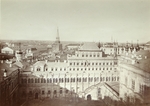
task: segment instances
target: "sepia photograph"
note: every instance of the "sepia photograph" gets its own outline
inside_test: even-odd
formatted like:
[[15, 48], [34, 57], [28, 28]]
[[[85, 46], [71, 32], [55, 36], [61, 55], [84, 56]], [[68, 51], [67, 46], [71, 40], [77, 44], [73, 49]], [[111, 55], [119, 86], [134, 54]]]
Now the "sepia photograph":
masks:
[[0, 79], [0, 106], [150, 106], [150, 0], [0, 0]]

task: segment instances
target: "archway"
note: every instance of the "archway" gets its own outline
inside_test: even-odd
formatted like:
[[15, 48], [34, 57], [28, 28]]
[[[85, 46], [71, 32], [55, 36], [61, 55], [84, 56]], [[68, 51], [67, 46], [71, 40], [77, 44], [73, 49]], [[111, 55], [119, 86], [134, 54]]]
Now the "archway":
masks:
[[56, 99], [57, 96], [57, 92], [58, 91], [54, 90], [53, 94]]
[[90, 101], [91, 99], [91, 95], [89, 95], [91, 94], [87, 95], [87, 100]]
[[35, 93], [35, 99], [38, 99], [38, 93]]

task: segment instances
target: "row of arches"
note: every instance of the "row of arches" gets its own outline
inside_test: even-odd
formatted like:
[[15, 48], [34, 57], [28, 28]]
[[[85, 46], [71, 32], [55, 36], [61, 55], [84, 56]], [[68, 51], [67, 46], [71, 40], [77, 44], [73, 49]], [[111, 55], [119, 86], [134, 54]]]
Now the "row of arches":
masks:
[[81, 78], [82, 77], [78, 78], [22, 78], [21, 81], [22, 85], [24, 83], [64, 83], [75, 82], [73, 83], [78, 82], [92, 82], [107, 81], [119, 81], [119, 77], [114, 76], [112, 77], [87, 77], [89, 78], [85, 77]]

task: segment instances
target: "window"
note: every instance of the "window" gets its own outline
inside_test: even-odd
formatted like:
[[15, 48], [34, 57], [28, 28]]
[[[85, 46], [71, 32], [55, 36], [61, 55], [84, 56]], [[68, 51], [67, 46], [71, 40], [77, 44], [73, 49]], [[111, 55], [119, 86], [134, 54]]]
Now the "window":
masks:
[[43, 78], [41, 78], [41, 83], [43, 83]]
[[72, 63], [69, 64], [72, 65]]
[[91, 64], [94, 65], [94, 63]]
[[82, 54], [82, 57], [84, 57], [84, 54]]
[[48, 71], [48, 68], [46, 66], [45, 71]]
[[49, 83], [49, 79], [47, 79], [47, 83]]
[[87, 64], [90, 65], [90, 63]]
[[132, 80], [132, 88], [134, 91], [135, 87], [135, 82], [136, 81]]
[[46, 92], [42, 91], [42, 95], [46, 94], [44, 93]]
[[97, 62], [96, 65], [98, 64]]
[[28, 80], [28, 83], [30, 83], [30, 77]]
[[62, 71], [62, 68], [60, 68], [60, 71]]
[[49, 95], [51, 93], [49, 89], [48, 92]]
[[105, 65], [105, 63], [102, 64]]
[[107, 64], [108, 66], [108, 63]]
[[76, 64], [79, 65], [79, 63]]
[[101, 63], [98, 64], [101, 65]]
[[55, 68], [55, 71], [57, 71], [57, 68]]
[[66, 95], [68, 92], [68, 90], [66, 90]]
[[85, 56], [88, 57], [88, 55]]
[[53, 71], [53, 68], [51, 68], [51, 71]]
[[90, 56], [91, 57], [92, 57], [91, 53]]
[[60, 90], [60, 94], [62, 94], [62, 90]]
[[39, 67], [38, 66], [37, 71], [40, 71], [42, 69]]
[[32, 91], [29, 91], [29, 96], [32, 96]]

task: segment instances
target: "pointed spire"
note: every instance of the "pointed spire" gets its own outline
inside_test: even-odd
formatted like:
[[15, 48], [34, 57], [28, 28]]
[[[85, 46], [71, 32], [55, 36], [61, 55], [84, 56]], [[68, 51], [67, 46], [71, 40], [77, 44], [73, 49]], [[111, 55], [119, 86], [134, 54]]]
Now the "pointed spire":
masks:
[[56, 43], [60, 43], [59, 32], [58, 26], [57, 28], [57, 34], [56, 39]]
[[98, 46], [100, 49], [101, 45], [100, 41], [99, 40]]

